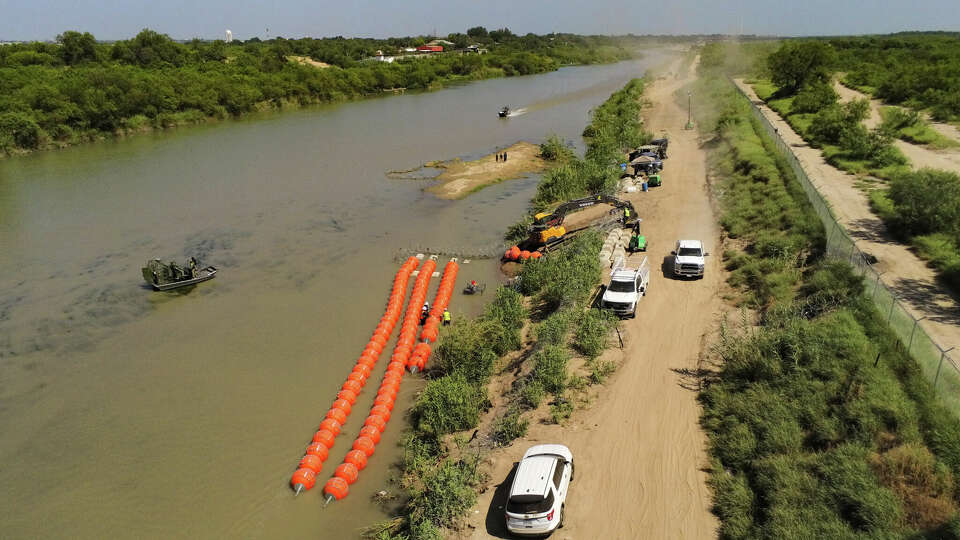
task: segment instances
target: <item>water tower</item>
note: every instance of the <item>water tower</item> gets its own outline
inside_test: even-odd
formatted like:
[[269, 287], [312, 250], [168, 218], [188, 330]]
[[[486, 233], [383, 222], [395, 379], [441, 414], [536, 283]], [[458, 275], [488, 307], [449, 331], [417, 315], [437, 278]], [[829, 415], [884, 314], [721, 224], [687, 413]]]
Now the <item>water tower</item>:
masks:
[[225, 32], [225, 42], [229, 43], [233, 41], [233, 36], [231, 30], [227, 29]]

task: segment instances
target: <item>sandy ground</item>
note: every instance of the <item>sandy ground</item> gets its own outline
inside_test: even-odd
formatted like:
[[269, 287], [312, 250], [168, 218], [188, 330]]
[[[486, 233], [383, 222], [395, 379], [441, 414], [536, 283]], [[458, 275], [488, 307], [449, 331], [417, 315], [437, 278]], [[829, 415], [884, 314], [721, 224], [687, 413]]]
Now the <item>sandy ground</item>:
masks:
[[857, 187], [857, 178], [827, 164], [820, 151], [807, 145], [778, 114], [761, 102], [752, 88], [741, 80], [735, 81], [759, 107], [763, 113], [778, 129], [785, 142], [789, 144], [809, 177], [831, 206], [835, 215], [862, 251], [876, 257], [875, 269], [882, 273], [881, 280], [903, 300], [914, 317], [928, 317], [919, 324], [945, 348], [960, 345], [960, 307], [948, 290], [937, 282], [935, 272], [907, 246], [894, 240], [887, 234], [884, 224], [871, 210], [865, 193]]
[[[893, 142], [910, 161], [912, 166], [916, 168], [922, 168], [929, 167], [960, 172], [960, 150], [956, 149], [940, 150], [934, 150], [922, 145], [917, 145], [898, 139]], [[880, 125], [882, 118], [879, 109], [885, 105], [879, 100], [870, 98], [870, 116], [863, 122], [868, 128], [872, 129]], [[845, 102], [855, 99], [868, 98], [869, 96], [835, 82], [834, 86], [840, 97], [841, 101]], [[956, 139], [956, 133], [952, 135], [942, 132], [957, 129], [952, 126], [943, 124], [931, 125], [945, 135]]]
[[291, 61], [294, 61], [305, 65], [309, 65], [318, 68], [329, 68], [330, 65], [326, 63], [313, 60], [312, 58], [300, 56], [287, 56], [286, 58]]
[[526, 437], [490, 454], [493, 487], [482, 493], [468, 526], [458, 537], [469, 538], [505, 537], [503, 507], [513, 468], [526, 449], [533, 444], [555, 442], [570, 446], [575, 458], [576, 475], [567, 500], [565, 526], [553, 535], [553, 539], [715, 538], [717, 521], [710, 511], [711, 495], [705, 483], [705, 437], [698, 425], [700, 412], [695, 385], [680, 372], [696, 369], [705, 336], [715, 328], [723, 307], [718, 292], [724, 279], [719, 256], [710, 256], [704, 280], [675, 281], [663, 273], [678, 238], [701, 238], [711, 251], [718, 249], [720, 232], [708, 196], [704, 152], [699, 148], [696, 133], [682, 130], [687, 112], [675, 104], [672, 93], [684, 82], [670, 79], [656, 82], [645, 95], [656, 105], [645, 114], [649, 129], [666, 129], [671, 133], [670, 156], [664, 171], [664, 186], [645, 193], [620, 194], [633, 202], [644, 221], [652, 273], [649, 294], [641, 301], [636, 318], [622, 323], [625, 348], [608, 350], [607, 356], [623, 363], [613, 377], [602, 387], [592, 407], [579, 410], [563, 426], [532, 423]]
[[[441, 183], [426, 189], [441, 198], [448, 199], [456, 199], [463, 198], [479, 188], [505, 180], [518, 178], [530, 173], [542, 171], [547, 163], [540, 155], [539, 146], [528, 142], [520, 141], [506, 148], [473, 161], [463, 161], [459, 159], [448, 161], [429, 162], [424, 166], [444, 169], [442, 173], [436, 177]], [[497, 161], [496, 155], [504, 153], [508, 154], [506, 162]]]

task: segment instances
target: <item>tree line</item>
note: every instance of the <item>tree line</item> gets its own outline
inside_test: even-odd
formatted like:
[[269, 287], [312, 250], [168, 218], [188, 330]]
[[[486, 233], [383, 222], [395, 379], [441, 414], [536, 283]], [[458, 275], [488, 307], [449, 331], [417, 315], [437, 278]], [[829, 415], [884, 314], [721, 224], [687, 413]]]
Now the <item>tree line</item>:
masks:
[[[466, 33], [447, 36], [456, 45], [477, 44], [488, 50], [488, 54], [441, 54], [426, 58], [397, 59], [393, 64], [368, 60], [379, 50], [389, 55], [404, 47], [414, 47], [430, 40], [425, 36], [383, 39], [352, 38], [254, 39], [230, 42], [193, 40], [182, 44], [147, 28], [131, 39], [109, 43], [98, 42], [93, 34], [69, 31], [58, 36], [56, 43], [38, 42], [0, 46], [0, 153], [70, 144], [114, 133], [169, 126], [243, 114], [265, 106], [300, 105], [354, 99], [395, 88], [426, 89], [454, 81], [540, 73], [565, 65], [613, 62], [631, 57], [629, 44], [618, 38], [561, 34], [516, 36], [507, 29], [489, 31], [477, 26]], [[323, 69], [290, 60], [292, 56], [301, 56], [331, 65]]]

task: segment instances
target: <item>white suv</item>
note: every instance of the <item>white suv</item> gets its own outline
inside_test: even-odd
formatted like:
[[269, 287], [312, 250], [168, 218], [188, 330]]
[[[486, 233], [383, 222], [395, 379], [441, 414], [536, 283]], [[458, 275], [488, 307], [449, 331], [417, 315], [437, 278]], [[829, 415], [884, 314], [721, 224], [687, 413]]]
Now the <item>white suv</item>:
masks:
[[673, 271], [674, 276], [681, 277], [686, 277], [690, 276], [700, 278], [704, 276], [705, 257], [710, 254], [703, 251], [702, 241], [696, 240], [679, 240], [674, 251]]
[[507, 529], [511, 534], [525, 536], [537, 536], [548, 535], [558, 528], [563, 526], [564, 505], [569, 485], [574, 475], [574, 466], [572, 454], [566, 446], [555, 444], [545, 444], [532, 447], [526, 451], [517, 468], [509, 494], [505, 514]]

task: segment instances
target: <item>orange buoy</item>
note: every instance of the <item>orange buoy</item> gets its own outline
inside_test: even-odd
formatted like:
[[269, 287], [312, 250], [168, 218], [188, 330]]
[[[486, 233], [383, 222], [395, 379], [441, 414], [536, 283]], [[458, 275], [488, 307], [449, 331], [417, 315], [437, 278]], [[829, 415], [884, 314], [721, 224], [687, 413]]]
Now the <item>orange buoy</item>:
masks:
[[293, 474], [291, 480], [291, 485], [298, 495], [303, 490], [309, 490], [314, 487], [316, 480], [316, 472], [307, 468], [298, 468]]
[[323, 462], [318, 456], [311, 454], [305, 454], [302, 458], [298, 466], [300, 468], [304, 468], [312, 470], [315, 473], [319, 473], [322, 467]]
[[403, 363], [397, 362], [391, 362], [390, 366], [387, 370], [385, 374], [394, 374], [402, 376], [404, 370]]
[[366, 465], [368, 460], [366, 455], [363, 451], [357, 450], [352, 450], [348, 452], [343, 462], [352, 464], [356, 467], [358, 471], [364, 469]]
[[418, 371], [422, 371], [425, 366], [427, 359], [426, 357], [422, 356], [416, 358], [416, 361], [417, 359], [416, 366]]
[[348, 376], [348, 379], [356, 382], [360, 384], [361, 386], [364, 385], [367, 379], [367, 375], [366, 375], [361, 372], [352, 371]]
[[384, 347], [385, 341], [384, 339], [382, 343], [375, 340], [372, 340], [368, 343], [367, 348], [373, 350], [379, 356]]
[[328, 497], [332, 497], [339, 501], [348, 495], [349, 489], [347, 482], [343, 478], [337, 477], [331, 477], [324, 486], [324, 492]]
[[354, 442], [351, 449], [363, 451], [366, 454], [368, 458], [374, 453], [375, 449], [375, 444], [369, 437], [363, 436], [359, 436]]
[[313, 437], [312, 442], [320, 443], [327, 447], [328, 449], [332, 447], [335, 439], [335, 435], [328, 430], [322, 429], [316, 432]]
[[[381, 437], [381, 432], [374, 426], [363, 426], [360, 431], [358, 436], [364, 436], [370, 438], [375, 444], [379, 444]], [[350, 455], [348, 452], [348, 456]]]
[[363, 373], [365, 377], [369, 377], [370, 373], [371, 375], [372, 368], [364, 364], [358, 364], [354, 366], [352, 372], [358, 372]]
[[395, 401], [395, 397], [389, 395], [383, 394], [378, 394], [374, 401], [374, 405], [382, 405], [386, 407], [391, 410], [393, 409]]
[[428, 342], [433, 342], [437, 340], [439, 332], [438, 329], [434, 327], [430, 327], [425, 329], [421, 334], [421, 338]]
[[531, 255], [529, 250], [524, 250], [520, 252], [520, 256], [521, 260], [525, 261], [530, 258]]
[[317, 456], [321, 461], [321, 462], [326, 461], [329, 455], [329, 449], [323, 443], [317, 442], [312, 442], [308, 447], [306, 453]]
[[507, 249], [504, 253], [503, 259], [509, 260], [511, 257], [511, 253], [513, 252], [509, 249]]
[[374, 405], [371, 410], [370, 415], [377, 415], [383, 417], [387, 423], [390, 419], [391, 415], [391, 411], [387, 407], [380, 405]]
[[332, 408], [327, 412], [325, 418], [335, 419], [339, 424], [343, 425], [346, 421], [347, 416], [342, 409]]
[[387, 369], [388, 371], [392, 369], [398, 369], [403, 370], [403, 369], [405, 365], [405, 361], [399, 360], [395, 360], [397, 361], [391, 361], [388, 365]]
[[386, 373], [383, 380], [385, 384], [392, 381], [396, 381], [398, 386], [402, 379], [402, 375], [392, 372], [390, 373]]
[[343, 410], [348, 416], [352, 409], [351, 403], [344, 399], [336, 399], [333, 404], [331, 408], [335, 408]]
[[414, 350], [415, 354], [419, 353], [419, 355], [424, 355], [428, 357], [431, 351], [431, 346], [427, 343], [418, 343]]
[[381, 350], [381, 352], [387, 341], [386, 334], [380, 333], [378, 334], [374, 334], [371, 339], [370, 342], [379, 346]]
[[363, 385], [357, 382], [349, 379], [343, 383], [342, 388], [344, 390], [348, 390], [353, 392], [358, 395], [362, 389]]
[[376, 363], [379, 357], [371, 353], [368, 353], [365, 351], [358, 360], [358, 364], [365, 365], [372, 368]]
[[351, 390], [341, 389], [336, 396], [340, 399], [346, 400], [348, 402], [352, 405], [355, 404], [357, 398], [357, 394]]
[[364, 423], [365, 426], [373, 426], [378, 428], [382, 433], [385, 428], [387, 423], [385, 419], [381, 416], [371, 413], [366, 419]]
[[536, 259], [540, 259], [538, 258], [542, 257], [542, 253], [538, 251], [533, 251], [535, 252], [531, 252], [531, 258]]
[[[321, 422], [319, 426], [319, 430], [327, 430], [335, 435], [339, 435], [342, 426], [342, 422], [334, 418], [328, 416]], [[331, 409], [331, 411], [340, 411], [342, 414], [342, 410], [338, 409]], [[345, 420], [346, 415], [342, 416]]]
[[349, 485], [355, 482], [359, 474], [358, 468], [353, 463], [341, 463], [335, 470], [334, 475], [345, 480]]

